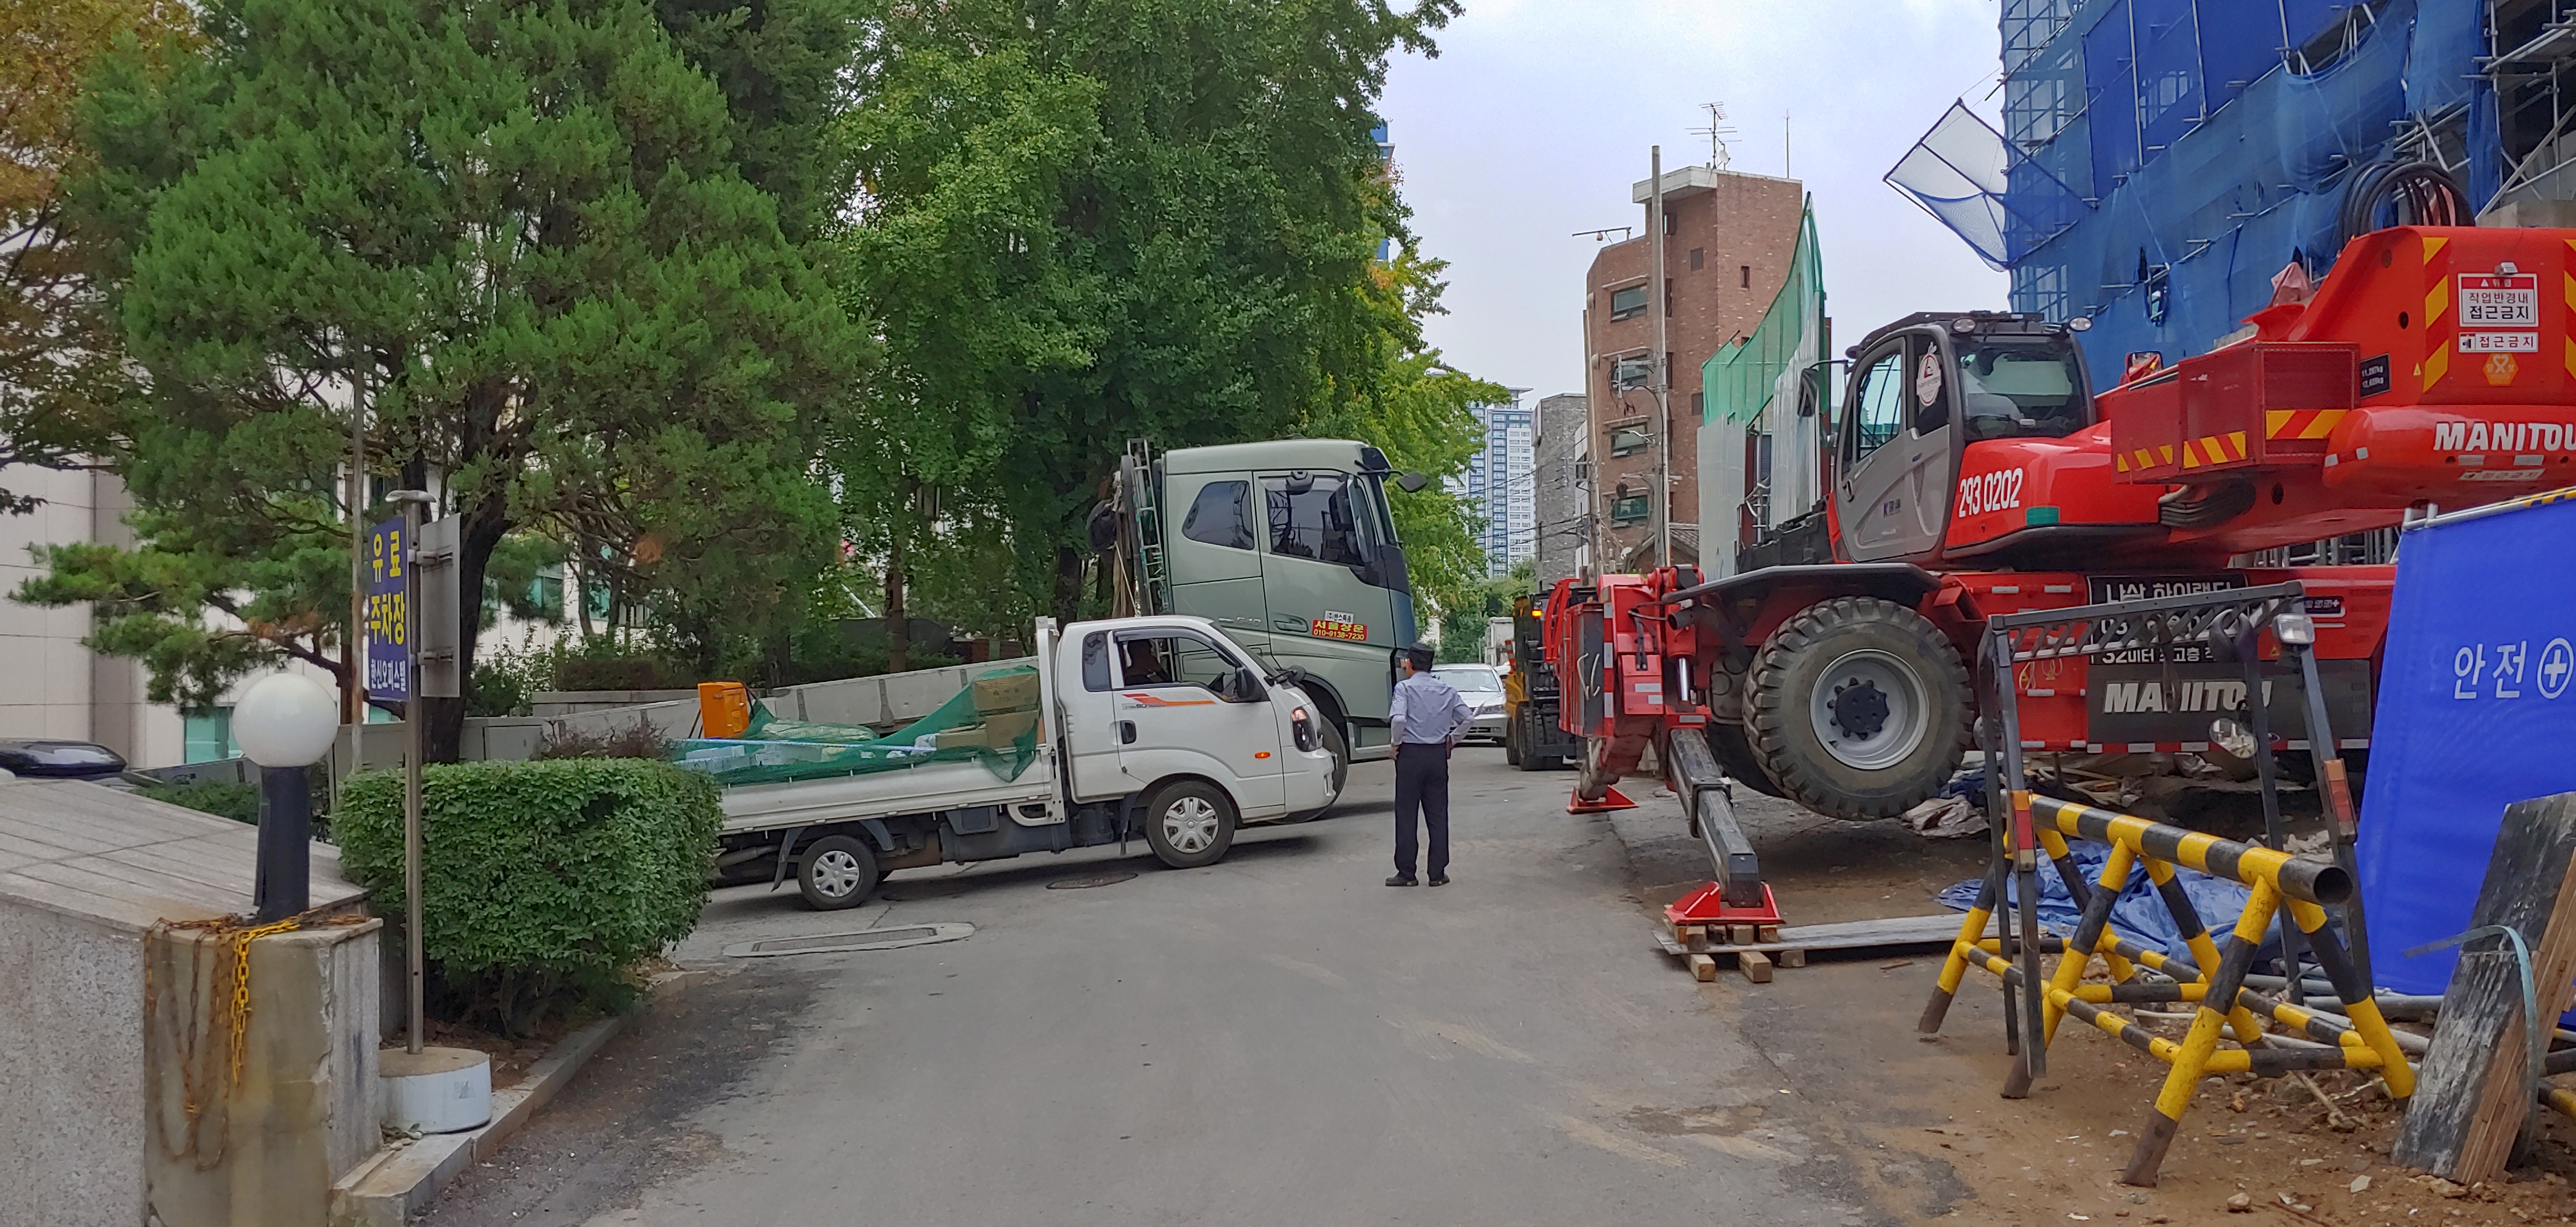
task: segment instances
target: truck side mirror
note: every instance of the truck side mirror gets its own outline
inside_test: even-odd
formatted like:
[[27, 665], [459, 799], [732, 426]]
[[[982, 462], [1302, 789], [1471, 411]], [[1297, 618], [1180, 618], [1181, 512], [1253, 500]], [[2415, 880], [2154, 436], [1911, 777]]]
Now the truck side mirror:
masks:
[[1397, 478], [1395, 484], [1406, 493], [1419, 493], [1431, 484], [1431, 480], [1425, 475], [1417, 471], [1408, 471]]
[[1233, 687], [1235, 700], [1241, 702], [1259, 703], [1268, 701], [1267, 689], [1258, 673], [1249, 666], [1237, 669]]

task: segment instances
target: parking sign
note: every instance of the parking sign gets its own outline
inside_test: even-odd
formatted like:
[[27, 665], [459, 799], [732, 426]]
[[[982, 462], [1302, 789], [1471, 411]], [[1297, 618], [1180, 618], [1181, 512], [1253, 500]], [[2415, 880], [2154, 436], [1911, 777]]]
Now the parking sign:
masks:
[[398, 517], [372, 526], [367, 536], [367, 589], [365, 629], [364, 683], [369, 699], [406, 703], [410, 697], [410, 645], [408, 641], [407, 548], [405, 521]]

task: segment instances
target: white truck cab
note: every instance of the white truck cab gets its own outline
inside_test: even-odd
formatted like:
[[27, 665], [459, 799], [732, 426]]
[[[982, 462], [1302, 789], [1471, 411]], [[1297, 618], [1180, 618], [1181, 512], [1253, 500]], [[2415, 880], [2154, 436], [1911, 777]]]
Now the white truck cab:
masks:
[[1226, 853], [1239, 826], [1312, 816], [1335, 802], [1341, 778], [1316, 707], [1289, 675], [1267, 676], [1250, 654], [1203, 617], [1158, 615], [1076, 623], [1059, 632], [1051, 619], [1039, 619], [1034, 637], [1041, 690], [1037, 756], [1017, 777], [1001, 782], [980, 762], [931, 762], [894, 771], [726, 788], [718, 881], [733, 885], [766, 878], [778, 886], [793, 869], [805, 901], [818, 908], [852, 907], [870, 896], [884, 871], [1142, 840], [1167, 864], [1180, 869], [1212, 864]]

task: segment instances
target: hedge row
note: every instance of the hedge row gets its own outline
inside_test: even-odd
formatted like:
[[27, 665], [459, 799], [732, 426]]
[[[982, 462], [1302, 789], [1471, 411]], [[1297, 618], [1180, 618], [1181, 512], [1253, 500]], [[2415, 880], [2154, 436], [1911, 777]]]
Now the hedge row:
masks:
[[[614, 1005], [629, 991], [625, 970], [692, 931], [704, 905], [721, 814], [716, 786], [704, 776], [652, 761], [623, 758], [434, 765], [424, 770], [424, 948], [452, 1015], [526, 1035], [552, 1010]], [[381, 771], [351, 778], [332, 823], [348, 877], [371, 892], [379, 915], [403, 915], [403, 779]]]

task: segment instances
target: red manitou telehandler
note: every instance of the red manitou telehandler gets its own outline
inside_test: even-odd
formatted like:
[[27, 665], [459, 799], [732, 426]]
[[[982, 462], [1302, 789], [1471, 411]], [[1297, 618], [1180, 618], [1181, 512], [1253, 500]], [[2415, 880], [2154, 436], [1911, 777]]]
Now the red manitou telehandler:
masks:
[[[1818, 449], [1821, 505], [1745, 550], [1745, 571], [1709, 582], [1693, 567], [1561, 581], [1547, 597], [1546, 657], [1565, 684], [1562, 726], [1582, 741], [1575, 809], [1620, 803], [1613, 788], [1650, 746], [1720, 867], [1710, 906], [1768, 908], [1756, 865], [1726, 806], [1726, 779], [1840, 818], [1890, 817], [1937, 793], [1957, 768], [1979, 718], [1969, 667], [1989, 616], [2298, 580], [2304, 587], [2328, 715], [2343, 749], [2365, 749], [2394, 576], [2393, 566], [2245, 567], [2246, 554], [2398, 525], [2407, 515], [2467, 507], [2576, 483], [2576, 230], [2397, 227], [2354, 238], [2312, 298], [2256, 313], [2244, 338], [2096, 394], [2068, 325], [2007, 313], [1917, 314], [1875, 330], [1854, 347], [1844, 394]], [[2214, 718], [2234, 714], [2246, 697], [2239, 664], [2161, 653], [2024, 662], [2012, 680], [2024, 750], [2147, 753], [2207, 750]], [[2304, 736], [2296, 694], [2266, 704], [2280, 736]]]

